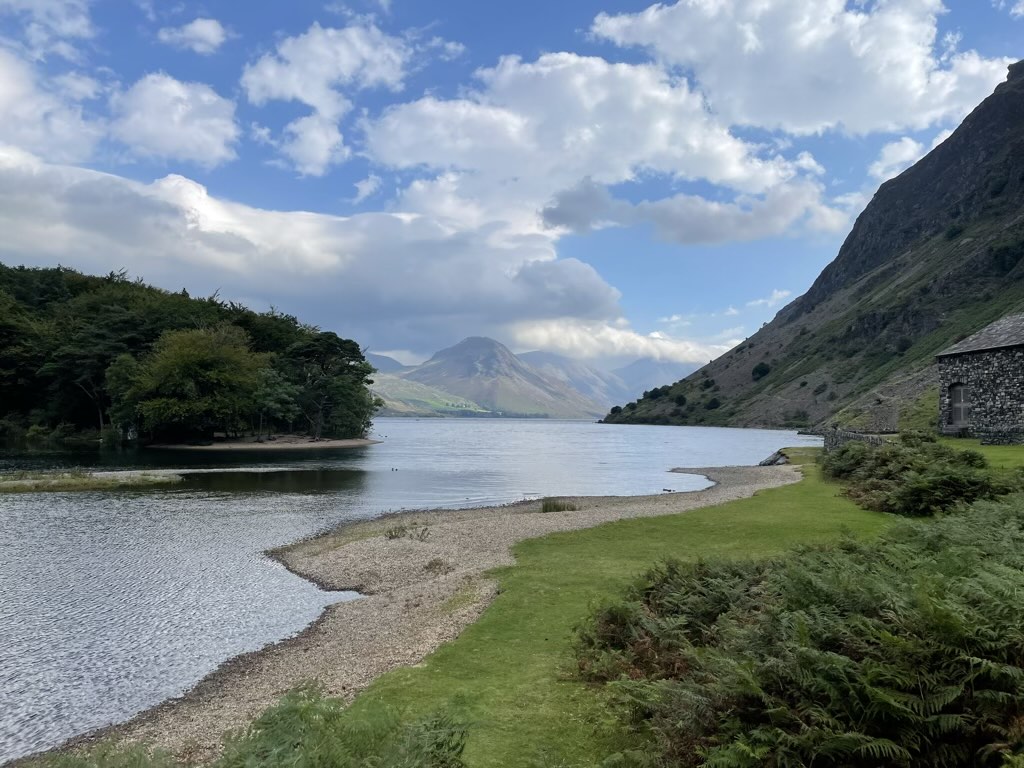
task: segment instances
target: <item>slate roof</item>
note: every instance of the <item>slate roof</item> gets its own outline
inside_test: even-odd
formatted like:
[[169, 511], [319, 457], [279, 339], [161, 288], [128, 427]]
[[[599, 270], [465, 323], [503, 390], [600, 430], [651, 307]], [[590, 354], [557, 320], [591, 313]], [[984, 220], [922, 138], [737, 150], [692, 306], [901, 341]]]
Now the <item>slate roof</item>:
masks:
[[935, 357], [943, 357], [972, 352], [1018, 346], [1024, 346], [1024, 314], [1017, 314], [1004, 317], [996, 321], [975, 334], [961, 341], [938, 353]]

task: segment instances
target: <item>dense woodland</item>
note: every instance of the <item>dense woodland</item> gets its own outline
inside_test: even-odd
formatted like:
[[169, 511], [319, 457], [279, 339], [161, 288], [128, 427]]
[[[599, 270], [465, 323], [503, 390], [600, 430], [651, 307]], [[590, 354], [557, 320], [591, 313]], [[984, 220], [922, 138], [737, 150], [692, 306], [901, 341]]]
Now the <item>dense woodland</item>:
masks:
[[96, 433], [111, 441], [134, 438], [146, 441], [209, 441], [218, 432], [270, 434], [275, 430], [301, 431], [313, 437], [364, 437], [377, 404], [368, 387], [371, 370], [356, 342], [305, 324], [294, 317], [274, 311], [259, 313], [217, 297], [191, 298], [187, 292], [171, 293], [128, 278], [123, 272], [95, 278], [63, 267], [44, 269], [13, 268], [0, 264], [0, 440]]

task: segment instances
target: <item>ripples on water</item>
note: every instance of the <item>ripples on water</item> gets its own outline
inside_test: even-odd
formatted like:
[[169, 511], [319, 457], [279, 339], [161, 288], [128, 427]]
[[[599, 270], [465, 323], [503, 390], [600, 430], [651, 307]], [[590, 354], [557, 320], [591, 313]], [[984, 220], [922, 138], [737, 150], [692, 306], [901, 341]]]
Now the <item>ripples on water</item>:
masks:
[[293, 635], [317, 618], [326, 605], [355, 595], [323, 592], [262, 555], [264, 551], [350, 520], [364, 519], [402, 508], [474, 506], [543, 495], [630, 495], [705, 488], [703, 477], [665, 473], [670, 467], [753, 464], [781, 446], [821, 442], [791, 432], [598, 425], [583, 422], [381, 419], [376, 425], [384, 444], [329, 454], [186, 454], [0, 456], [0, 469], [49, 467], [120, 468], [166, 466], [202, 469], [177, 488], [127, 491], [0, 495], [0, 762], [52, 746], [76, 734], [122, 720], [166, 698], [181, 694], [228, 658]]

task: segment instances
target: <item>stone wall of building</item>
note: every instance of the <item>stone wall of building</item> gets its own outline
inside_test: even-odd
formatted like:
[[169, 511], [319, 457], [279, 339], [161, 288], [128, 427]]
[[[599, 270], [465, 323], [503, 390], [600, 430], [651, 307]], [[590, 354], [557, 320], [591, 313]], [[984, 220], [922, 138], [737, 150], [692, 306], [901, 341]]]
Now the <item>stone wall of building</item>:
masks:
[[940, 384], [940, 406], [939, 431], [951, 433], [950, 418], [951, 409], [950, 388], [956, 384], [968, 385], [970, 407], [969, 428], [963, 431], [988, 443], [1010, 444], [1024, 442], [1024, 347], [1009, 348], [974, 352], [939, 358], [938, 365]]

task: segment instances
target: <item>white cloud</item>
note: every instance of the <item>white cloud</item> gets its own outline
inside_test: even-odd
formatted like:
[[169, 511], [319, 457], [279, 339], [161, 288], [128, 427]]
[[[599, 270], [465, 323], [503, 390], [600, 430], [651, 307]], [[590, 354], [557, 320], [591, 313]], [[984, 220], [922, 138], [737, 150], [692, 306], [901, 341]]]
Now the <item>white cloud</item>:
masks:
[[816, 182], [800, 181], [774, 187], [761, 196], [740, 196], [730, 202], [718, 202], [694, 195], [678, 195], [653, 201], [633, 203], [613, 198], [605, 188], [585, 179], [581, 184], [556, 196], [553, 202], [542, 210], [547, 225], [575, 231], [586, 231], [604, 226], [630, 226], [646, 222], [653, 223], [660, 237], [669, 241], [688, 244], [748, 241], [778, 236], [801, 226], [813, 230], [840, 231], [846, 226], [848, 218], [844, 213], [829, 208], [821, 202], [821, 187]]
[[533, 63], [506, 56], [496, 66], [476, 73], [482, 88], [460, 99], [444, 100], [429, 97], [387, 109], [381, 117], [366, 124], [368, 150], [379, 161], [393, 166], [472, 171], [491, 179], [513, 180], [528, 176], [555, 190], [588, 177], [606, 185], [634, 179], [639, 171], [651, 170], [687, 179], [699, 178], [746, 191], [759, 192], [792, 176], [794, 171], [781, 157], [761, 158], [752, 146], [735, 137], [706, 111], [701, 95], [654, 66], [610, 63], [599, 58], [562, 53], [543, 55]]
[[879, 157], [869, 168], [870, 175], [881, 181], [890, 179], [912, 165], [925, 154], [924, 145], [909, 137], [904, 136], [899, 140], [885, 144], [880, 152]]
[[381, 87], [397, 91], [402, 87], [411, 51], [403, 40], [387, 35], [371, 24], [356, 24], [343, 28], [325, 28], [315, 22], [304, 34], [287, 38], [278, 44], [275, 53], [264, 55], [244, 69], [241, 82], [249, 101], [258, 106], [274, 100], [296, 101], [312, 108], [313, 114], [290, 123], [285, 130], [289, 136], [283, 144], [284, 153], [303, 175], [323, 175], [331, 164], [347, 157], [350, 151], [343, 145], [338, 123], [351, 108], [351, 102], [342, 91]]
[[878, 159], [869, 166], [869, 174], [880, 181], [884, 181], [894, 177], [920, 160], [930, 149], [934, 149], [951, 135], [952, 131], [947, 129], [938, 133], [933, 140], [929, 148], [910, 137], [905, 136], [896, 141], [888, 143], [881, 149]]
[[1011, 16], [1018, 17], [1024, 16], [1024, 0], [993, 0], [993, 5], [1000, 10], [1008, 8]]
[[591, 33], [622, 46], [643, 46], [661, 60], [690, 72], [709, 100], [712, 109], [730, 124], [753, 125], [805, 135], [838, 128], [855, 133], [924, 128], [937, 123], [958, 121], [1003, 79], [1010, 59], [988, 59], [973, 51], [955, 52], [936, 44], [938, 16], [946, 10], [940, 0], [888, 0], [871, 4], [841, 0], [679, 0], [672, 4], [655, 4], [638, 13], [597, 16]]
[[766, 307], [771, 308], [777, 306], [785, 300], [791, 295], [791, 291], [785, 290], [774, 289], [769, 297], [754, 300], [747, 302], [746, 306], [751, 307]]
[[161, 42], [177, 47], [188, 49], [203, 55], [213, 54], [228, 38], [227, 32], [217, 19], [200, 17], [180, 27], [169, 27], [161, 28], [156, 35]]
[[558, 259], [548, 239], [524, 237], [509, 243], [492, 241], [490, 229], [454, 231], [426, 215], [370, 213], [347, 217], [259, 209], [214, 197], [194, 181], [174, 174], [147, 185], [86, 169], [46, 164], [16, 149], [0, 148], [0, 256], [3, 263], [63, 264], [97, 274], [124, 267], [154, 283], [203, 295], [220, 287], [224, 295], [248, 297], [301, 313], [304, 320], [340, 331], [374, 348], [434, 349], [471, 328], [479, 333], [508, 338], [510, 328], [524, 322], [542, 323], [568, 317], [593, 326], [621, 327], [620, 295], [588, 265], [573, 259]]
[[380, 188], [382, 184], [382, 178], [374, 174], [370, 174], [369, 176], [355, 183], [356, 191], [356, 195], [350, 200], [354, 204], [358, 204], [373, 196]]
[[740, 314], [738, 310], [734, 307], [730, 305], [723, 313], [726, 316], [736, 316]]
[[222, 97], [206, 84], [181, 82], [163, 73], [146, 75], [125, 92], [114, 96], [111, 105], [114, 121], [111, 126], [112, 135], [127, 145], [135, 155], [190, 161], [206, 167], [219, 165], [235, 157], [233, 146], [238, 139], [239, 129], [234, 120], [235, 103]]
[[96, 34], [89, 15], [88, 0], [0, 0], [0, 14], [16, 15], [24, 22], [24, 35], [28, 49], [34, 58], [43, 58], [52, 53], [71, 60], [78, 60], [81, 56], [70, 40], [91, 38]]
[[335, 122], [319, 114], [313, 114], [298, 119], [286, 125], [284, 138], [280, 145], [281, 152], [290, 160], [292, 165], [301, 175], [322, 176], [330, 165], [345, 160], [351, 151], [345, 146], [342, 135]]
[[589, 322], [574, 318], [562, 318], [553, 320], [527, 321], [513, 325], [510, 330], [514, 347], [548, 350], [574, 358], [643, 357], [666, 361], [704, 363], [717, 357], [730, 347], [720, 344], [709, 344], [671, 337], [664, 334], [641, 334], [629, 328], [602, 322]]
[[74, 162], [88, 160], [105, 129], [100, 121], [86, 117], [73, 94], [66, 94], [67, 89], [76, 90], [73, 81], [56, 82], [57, 87], [65, 93], [50, 92], [40, 84], [34, 67], [11, 52], [0, 48], [0, 142], [8, 143], [55, 161]]

